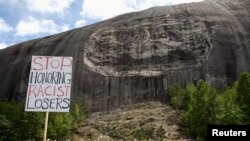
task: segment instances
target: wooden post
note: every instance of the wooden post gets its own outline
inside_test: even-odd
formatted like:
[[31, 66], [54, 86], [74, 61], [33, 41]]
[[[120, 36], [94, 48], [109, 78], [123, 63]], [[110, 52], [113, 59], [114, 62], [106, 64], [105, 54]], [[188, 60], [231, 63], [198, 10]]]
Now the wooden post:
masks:
[[46, 140], [47, 136], [47, 132], [48, 122], [49, 112], [46, 112], [45, 121], [44, 133], [44, 137], [43, 141], [46, 141], [47, 139]]

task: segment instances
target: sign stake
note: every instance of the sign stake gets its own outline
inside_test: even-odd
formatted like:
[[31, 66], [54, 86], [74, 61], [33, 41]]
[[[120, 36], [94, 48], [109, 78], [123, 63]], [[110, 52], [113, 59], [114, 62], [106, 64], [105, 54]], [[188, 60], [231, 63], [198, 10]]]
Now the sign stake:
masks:
[[43, 141], [46, 141], [47, 139], [46, 140], [47, 136], [47, 132], [48, 122], [49, 112], [46, 112], [45, 121], [44, 133], [44, 137]]

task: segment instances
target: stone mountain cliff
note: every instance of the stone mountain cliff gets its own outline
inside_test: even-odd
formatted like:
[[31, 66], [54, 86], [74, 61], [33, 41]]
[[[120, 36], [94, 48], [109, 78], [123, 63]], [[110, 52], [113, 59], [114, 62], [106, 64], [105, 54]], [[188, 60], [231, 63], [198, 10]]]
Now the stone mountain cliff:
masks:
[[17, 99], [15, 100], [25, 99], [32, 55], [61, 56], [74, 56], [72, 92], [72, 100], [85, 95], [88, 99], [93, 111], [110, 110], [121, 105], [151, 100], [165, 100], [167, 97], [167, 90], [173, 83], [178, 83], [184, 86], [191, 82], [196, 82], [200, 79], [204, 79], [218, 87], [230, 85], [237, 79], [242, 71], [250, 71], [250, 0], [206, 0], [204, 2], [152, 8], [144, 11], [125, 14], [99, 23], [65, 32], [55, 35], [21, 43], [0, 51], [0, 99]]

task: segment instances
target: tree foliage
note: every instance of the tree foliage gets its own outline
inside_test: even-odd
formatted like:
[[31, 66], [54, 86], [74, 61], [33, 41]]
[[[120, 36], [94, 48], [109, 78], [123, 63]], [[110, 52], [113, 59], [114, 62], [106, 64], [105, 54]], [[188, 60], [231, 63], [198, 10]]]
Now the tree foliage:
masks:
[[236, 88], [238, 83], [234, 83], [236, 84], [231, 88], [228, 88], [223, 91], [222, 93], [217, 96], [216, 101], [217, 105], [216, 118], [216, 122], [219, 124], [242, 124], [245, 116], [242, 110], [236, 101], [237, 95], [237, 93]]
[[241, 74], [237, 87], [237, 92], [238, 94], [236, 100], [237, 98], [237, 102], [246, 115], [246, 117], [245, 122], [246, 122], [250, 123], [250, 73], [245, 72]]
[[188, 125], [189, 123], [191, 129], [192, 135], [202, 137], [206, 136], [207, 129], [207, 125], [210, 123], [213, 123], [215, 120], [215, 114], [214, 116], [215, 110], [215, 103], [214, 103], [216, 95], [216, 91], [205, 82], [206, 81], [200, 80], [202, 81], [199, 81], [197, 86], [195, 90], [190, 94], [190, 101], [188, 105], [188, 115], [187, 113], [188, 119]]
[[182, 110], [187, 110], [187, 105], [189, 100], [188, 93], [184, 90], [186, 89], [183, 89], [179, 86], [181, 85], [175, 84], [170, 88], [170, 89], [169, 93], [171, 98], [170, 103], [170, 105], [177, 109]]
[[239, 82], [235, 82], [235, 84], [231, 87], [227, 88], [221, 92], [220, 92], [211, 86], [208, 85], [208, 83], [202, 80], [195, 86], [191, 84], [184, 89], [177, 85], [173, 85], [170, 89], [170, 105], [177, 109], [181, 112], [179, 119], [181, 124], [189, 127], [192, 135], [195, 137], [201, 137], [206, 138], [208, 124], [249, 124], [250, 122], [250, 73], [242, 73], [240, 77]]
[[23, 112], [24, 110], [24, 104], [20, 104], [13, 102], [0, 102], [0, 140], [32, 140], [36, 140], [41, 139], [43, 132], [43, 121], [44, 121], [41, 113], [35, 113]]
[[[37, 112], [24, 112], [24, 103], [9, 102], [3, 101], [0, 104], [0, 141], [13, 140], [17, 141], [30, 140], [42, 140], [43, 137], [45, 113]], [[76, 128], [82, 124], [87, 116], [88, 112], [87, 104], [85, 99], [77, 101], [75, 104], [73, 104], [71, 108], [70, 113], [50, 113], [49, 117], [48, 132], [48, 138], [53, 139], [60, 140], [68, 138], [70, 133], [71, 129]]]

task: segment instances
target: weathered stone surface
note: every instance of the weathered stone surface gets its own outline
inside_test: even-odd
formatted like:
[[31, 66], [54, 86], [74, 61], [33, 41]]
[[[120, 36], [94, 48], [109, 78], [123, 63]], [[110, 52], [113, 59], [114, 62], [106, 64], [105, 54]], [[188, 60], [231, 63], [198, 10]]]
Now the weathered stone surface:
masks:
[[38, 55], [69, 56], [74, 56], [72, 99], [86, 95], [94, 111], [106, 110], [110, 110], [121, 105], [151, 100], [163, 100], [167, 98], [167, 89], [174, 83], [180, 83], [183, 87], [188, 83], [197, 81], [203, 79], [218, 87], [229, 85], [238, 78], [241, 71], [250, 71], [250, 0], [207, 0], [203, 2], [165, 7], [159, 7], [153, 8], [139, 12], [129, 13], [92, 25], [58, 34], [18, 44], [0, 51], [0, 63], [1, 67], [0, 72], [0, 99], [25, 99], [30, 67], [31, 55]]
[[92, 34], [85, 44], [85, 55], [84, 62], [93, 70], [104, 75], [118, 76], [139, 75], [149, 76], [162, 74], [162, 72], [170, 70], [184, 70], [193, 67], [202, 65], [206, 61], [212, 47], [206, 26], [199, 18], [188, 12], [160, 15], [136, 19], [132, 19], [128, 22], [114, 23], [102, 27]]

